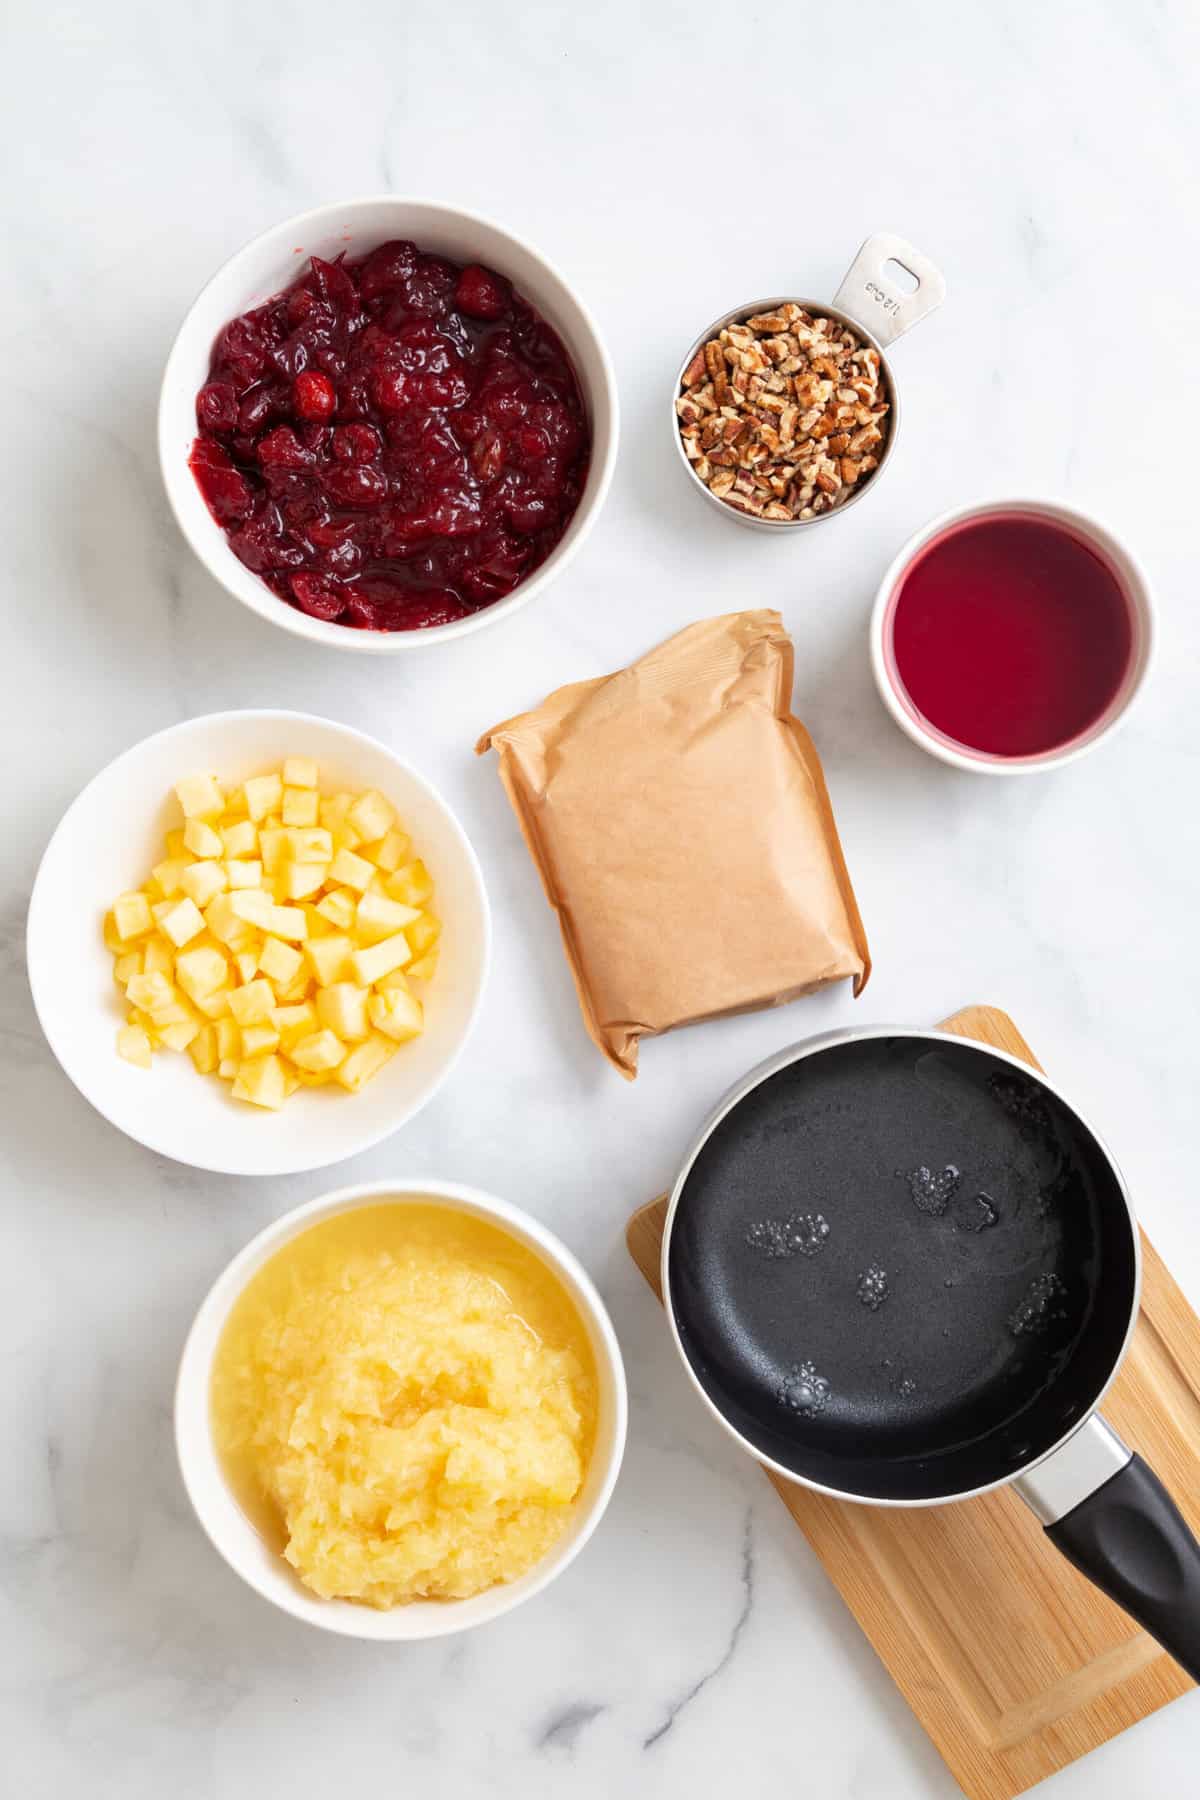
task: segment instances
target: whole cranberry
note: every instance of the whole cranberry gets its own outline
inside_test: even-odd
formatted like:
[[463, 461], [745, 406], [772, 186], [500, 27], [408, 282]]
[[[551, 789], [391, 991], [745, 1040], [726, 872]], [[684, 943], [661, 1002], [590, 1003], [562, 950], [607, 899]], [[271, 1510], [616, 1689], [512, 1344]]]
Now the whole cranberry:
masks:
[[217, 345], [216, 361], [228, 369], [239, 391], [243, 390], [262, 376], [267, 362], [268, 346], [262, 330], [253, 315], [246, 315], [232, 321], [225, 329]]
[[345, 464], [365, 463], [375, 460], [382, 448], [382, 439], [374, 427], [363, 422], [336, 427], [332, 441], [332, 452], [336, 461]]
[[260, 464], [265, 468], [277, 468], [283, 470], [298, 470], [307, 469], [313, 461], [312, 453], [304, 448], [292, 427], [280, 425], [266, 435], [258, 442], [257, 451]]
[[465, 267], [459, 277], [455, 292], [455, 303], [460, 310], [474, 318], [491, 321], [502, 317], [509, 307], [511, 296], [511, 285], [502, 277], [481, 265], [473, 264]]
[[255, 388], [242, 399], [238, 412], [237, 427], [240, 433], [251, 436], [260, 434], [270, 419], [279, 413], [279, 396], [269, 384], [264, 383]]
[[411, 272], [417, 261], [418, 253], [416, 245], [408, 240], [393, 240], [380, 245], [366, 257], [359, 271], [359, 287], [363, 300], [372, 301], [400, 284]]
[[238, 404], [236, 392], [232, 383], [224, 381], [211, 381], [201, 388], [197, 396], [196, 407], [197, 420], [201, 429], [216, 432], [232, 431], [238, 424]]
[[249, 484], [220, 445], [211, 440], [197, 440], [190, 459], [190, 466], [207, 503], [219, 523], [228, 524], [245, 519], [252, 509], [253, 497]]
[[377, 468], [367, 465], [355, 464], [351, 465], [334, 465], [324, 470], [322, 478], [326, 492], [336, 505], [348, 508], [372, 508], [386, 496], [388, 489], [387, 477]]
[[337, 397], [334, 384], [327, 374], [309, 369], [298, 375], [293, 385], [292, 396], [294, 410], [299, 417], [308, 421], [323, 422], [331, 418], [337, 408]]
[[337, 313], [346, 318], [356, 317], [360, 312], [359, 295], [352, 280], [339, 259], [335, 262], [330, 262], [315, 256], [311, 260], [311, 273], [314, 287], [323, 300]]
[[345, 600], [342, 594], [333, 584], [311, 573], [299, 573], [291, 576], [289, 585], [299, 608], [311, 616], [330, 621], [336, 620], [344, 610]]

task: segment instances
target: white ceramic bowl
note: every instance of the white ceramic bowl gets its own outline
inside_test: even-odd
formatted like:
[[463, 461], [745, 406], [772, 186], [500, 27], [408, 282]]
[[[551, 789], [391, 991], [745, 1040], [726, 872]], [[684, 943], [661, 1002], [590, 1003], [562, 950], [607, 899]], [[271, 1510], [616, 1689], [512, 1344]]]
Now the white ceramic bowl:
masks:
[[[574, 1559], [598, 1525], [614, 1488], [623, 1455], [627, 1416], [625, 1375], [617, 1337], [600, 1296], [578, 1261], [552, 1233], [520, 1209], [474, 1188], [446, 1182], [409, 1180], [352, 1186], [303, 1205], [267, 1227], [228, 1265], [201, 1305], [183, 1350], [175, 1397], [176, 1447], [185, 1488], [204, 1531], [230, 1567], [264, 1598], [304, 1622], [341, 1635], [381, 1641], [409, 1641], [446, 1635], [497, 1619], [543, 1589]], [[519, 1580], [455, 1602], [417, 1602], [384, 1612], [349, 1602], [323, 1599], [310, 1592], [242, 1512], [223, 1474], [213, 1444], [210, 1419], [210, 1388], [213, 1357], [229, 1312], [252, 1276], [283, 1244], [323, 1219], [359, 1206], [406, 1199], [430, 1200], [492, 1222], [523, 1244], [554, 1272], [576, 1305], [594, 1352], [599, 1388], [596, 1440], [582, 1492], [567, 1532], [544, 1559]]]
[[[464, 832], [446, 803], [410, 765], [374, 739], [329, 720], [284, 710], [217, 713], [184, 722], [140, 742], [97, 775], [67, 810], [45, 851], [31, 897], [27, 926], [27, 958], [33, 998], [43, 1030], [65, 1073], [98, 1111], [132, 1138], [178, 1161], [231, 1175], [274, 1175], [317, 1168], [364, 1150], [390, 1134], [420, 1110], [452, 1068], [474, 1024], [490, 959], [490, 915], [479, 864]], [[361, 1093], [352, 1096], [335, 1087], [298, 1090], [278, 1114], [233, 1101], [226, 1083], [198, 1075], [186, 1054], [161, 1053], [147, 1072], [119, 1059], [114, 1038], [124, 1016], [101, 931], [102, 917], [118, 893], [139, 886], [163, 854], [163, 832], [178, 816], [172, 785], [188, 774], [211, 771], [229, 785], [278, 765], [286, 755], [310, 755], [320, 764], [322, 787], [377, 787], [395, 804], [434, 880], [443, 936], [439, 969], [426, 994], [426, 1030], [400, 1050]]]
[[[1111, 735], [1128, 714], [1146, 682], [1152, 659], [1155, 634], [1154, 605], [1146, 576], [1131, 552], [1099, 521], [1062, 504], [1033, 499], [1006, 499], [961, 507], [939, 515], [908, 540], [888, 567], [877, 593], [870, 624], [870, 650], [873, 673], [882, 701], [899, 727], [915, 744], [954, 768], [992, 775], [1015, 775], [1048, 771], [1078, 760]], [[1112, 573], [1124, 593], [1131, 620], [1133, 643], [1129, 666], [1119, 688], [1101, 716], [1077, 736], [1046, 751], [1024, 756], [1007, 756], [971, 749], [941, 732], [918, 710], [899, 675], [894, 651], [893, 632], [896, 603], [903, 580], [922, 551], [951, 528], [991, 517], [1026, 517], [1057, 525], [1089, 547]]]
[[[428, 202], [381, 196], [321, 207], [282, 222], [251, 241], [219, 269], [189, 309], [168, 358], [160, 396], [158, 428], [160, 462], [168, 497], [186, 539], [212, 575], [236, 598], [274, 624], [317, 643], [366, 653], [395, 654], [457, 638], [506, 618], [544, 589], [574, 556], [598, 515], [611, 481], [618, 441], [618, 402], [614, 371], [592, 316], [561, 274], [531, 246], [492, 222], [464, 210]], [[286, 604], [237, 559], [205, 504], [187, 463], [196, 432], [195, 397], [207, 377], [214, 341], [228, 321], [289, 286], [313, 253], [330, 260], [343, 252], [358, 256], [395, 237], [413, 239], [420, 248], [463, 262], [479, 261], [503, 273], [559, 334], [575, 366], [593, 435], [589, 474], [578, 507], [564, 536], [544, 563], [508, 596], [465, 619], [429, 629], [391, 633], [361, 630], [313, 618]]]

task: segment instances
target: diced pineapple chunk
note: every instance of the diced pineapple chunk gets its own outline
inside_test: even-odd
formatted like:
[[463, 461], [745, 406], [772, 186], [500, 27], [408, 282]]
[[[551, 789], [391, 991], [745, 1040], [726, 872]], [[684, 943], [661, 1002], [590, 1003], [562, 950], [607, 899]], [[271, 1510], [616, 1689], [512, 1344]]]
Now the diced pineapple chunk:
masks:
[[219, 1019], [216, 1024], [218, 1056], [222, 1060], [230, 1058], [238, 1058], [240, 1054], [241, 1038], [240, 1030], [233, 1018], [230, 1016]]
[[269, 982], [264, 979], [255, 979], [230, 994], [229, 1005], [230, 1013], [240, 1027], [267, 1022], [271, 1020], [276, 998]]
[[194, 902], [202, 910], [219, 893], [225, 890], [228, 878], [224, 866], [218, 861], [198, 861], [190, 865], [182, 873], [180, 884], [183, 890]]
[[331, 864], [328, 877], [330, 881], [353, 889], [361, 894], [366, 891], [375, 873], [375, 866], [349, 849], [343, 848], [338, 851]]
[[337, 1068], [335, 1079], [344, 1087], [353, 1093], [359, 1091], [395, 1053], [397, 1046], [394, 1041], [378, 1033], [373, 1033], [369, 1038], [354, 1047]]
[[174, 968], [174, 954], [170, 945], [163, 939], [157, 936], [147, 941], [143, 951], [143, 969], [145, 973], [172, 976]]
[[317, 903], [316, 912], [338, 930], [345, 931], [354, 924], [357, 910], [357, 899], [353, 892], [347, 889], [335, 889], [325, 896]]
[[304, 951], [318, 982], [324, 987], [338, 981], [348, 974], [353, 945], [349, 937], [338, 934], [310, 940], [305, 944]]
[[133, 950], [118, 957], [114, 964], [114, 976], [118, 985], [125, 986], [132, 977], [143, 973], [143, 953], [139, 950]]
[[259, 964], [259, 952], [254, 949], [248, 949], [235, 954], [234, 959], [240, 981], [244, 984], [252, 982], [258, 970]]
[[432, 978], [436, 971], [438, 960], [438, 952], [435, 947], [429, 951], [421, 958], [413, 961], [408, 967], [407, 973], [413, 978], [428, 981]]
[[118, 1054], [125, 1060], [143, 1069], [152, 1068], [153, 1052], [149, 1036], [139, 1025], [127, 1024], [119, 1028], [116, 1041]]
[[331, 835], [324, 827], [302, 828], [284, 830], [284, 853], [299, 863], [327, 864], [333, 859], [334, 849]]
[[127, 986], [127, 997], [131, 1005], [141, 1010], [149, 1012], [172, 1003], [175, 998], [175, 990], [169, 978], [160, 971], [133, 976]]
[[216, 1070], [218, 1058], [216, 1029], [212, 1024], [201, 1027], [187, 1048], [198, 1074], [210, 1074]]
[[285, 1069], [277, 1054], [267, 1055], [242, 1060], [238, 1067], [232, 1092], [235, 1097], [272, 1110], [279, 1110], [286, 1098]]
[[218, 1065], [217, 1073], [220, 1078], [231, 1082], [235, 1080], [240, 1066], [239, 1059], [232, 1057], [221, 1059]]
[[276, 888], [284, 900], [297, 900], [305, 898], [319, 891], [325, 881], [329, 865], [325, 863], [286, 862], [276, 878]]
[[422, 860], [417, 859], [403, 866], [387, 879], [386, 890], [389, 896], [411, 906], [420, 907], [433, 896], [433, 882]]
[[418, 910], [380, 894], [368, 892], [361, 899], [357, 907], [355, 927], [357, 935], [364, 944], [370, 944], [415, 924], [422, 917]]
[[229, 889], [234, 890], [246, 890], [258, 888], [262, 885], [263, 865], [259, 859], [228, 858], [223, 864]]
[[198, 1022], [193, 1018], [188, 1017], [181, 1020], [160, 1025], [159, 1035], [164, 1046], [176, 1051], [182, 1051], [188, 1048], [198, 1034], [201, 1028]]
[[316, 998], [316, 1010], [321, 1025], [332, 1031], [340, 1038], [351, 1041], [366, 1038], [369, 1032], [367, 1012], [368, 989], [346, 982], [337, 982], [321, 989]]
[[225, 808], [225, 801], [220, 787], [213, 775], [200, 775], [185, 779], [176, 784], [175, 791], [186, 818], [208, 820], [219, 816]]
[[217, 831], [198, 817], [188, 817], [184, 829], [184, 847], [195, 857], [199, 859], [221, 858], [223, 852], [222, 841]]
[[254, 932], [251, 926], [233, 911], [234, 894], [221, 894], [208, 904], [204, 916], [206, 925], [214, 937], [232, 951], [243, 949], [254, 941]]
[[122, 939], [116, 925], [112, 911], [105, 914], [103, 922], [103, 939], [105, 946], [114, 956], [122, 954], [129, 948], [129, 944]]
[[416, 957], [420, 956], [436, 943], [441, 933], [441, 922], [429, 913], [422, 913], [412, 924], [406, 927], [406, 935]]
[[189, 858], [167, 858], [156, 864], [152, 870], [152, 881], [163, 898], [170, 898], [181, 891], [182, 876], [191, 863]]
[[307, 920], [300, 909], [276, 905], [262, 889], [234, 891], [230, 896], [230, 904], [234, 915], [264, 932], [287, 939], [303, 939], [307, 937]]
[[242, 1030], [242, 1048], [244, 1057], [256, 1057], [278, 1049], [280, 1044], [280, 1033], [272, 1021], [245, 1025]]
[[282, 771], [282, 780], [287, 787], [306, 789], [316, 789], [318, 782], [318, 766], [314, 759], [296, 757], [285, 758]]
[[152, 929], [154, 922], [149, 900], [142, 891], [123, 893], [114, 901], [112, 913], [118, 938], [124, 943], [145, 933]]
[[317, 986], [306, 965], [293, 981], [285, 988], [277, 988], [276, 993], [277, 1003], [285, 1005], [299, 1004], [309, 999]]
[[410, 993], [398, 989], [372, 995], [369, 1004], [370, 1019], [379, 1031], [397, 1042], [404, 1042], [420, 1034], [424, 1024], [423, 1009], [420, 1001]]
[[220, 949], [200, 946], [180, 952], [175, 964], [175, 977], [180, 986], [193, 1002], [210, 994], [225, 984], [228, 978], [228, 964]]
[[277, 938], [267, 936], [258, 954], [258, 967], [262, 974], [278, 987], [287, 987], [303, 967], [303, 955], [301, 951]]
[[283, 782], [278, 771], [271, 774], [251, 778], [243, 784], [249, 818], [256, 823], [265, 819], [271, 814], [277, 812], [281, 806]]
[[379, 992], [401, 991], [406, 993], [411, 991], [409, 983], [409, 973], [411, 966], [407, 970], [395, 969], [374, 984], [375, 990]]
[[283, 795], [282, 818], [284, 827], [317, 827], [319, 819], [319, 797], [315, 789], [285, 786]]
[[370, 947], [353, 951], [350, 961], [354, 978], [360, 986], [368, 987], [394, 969], [404, 967], [411, 959], [412, 953], [406, 937], [402, 931]]
[[228, 1012], [230, 995], [234, 990], [229, 986], [223, 985], [207, 994], [193, 998], [193, 1004], [208, 1020], [220, 1021]]
[[189, 896], [170, 904], [170, 910], [159, 919], [159, 926], [163, 933], [177, 948], [181, 948], [205, 928], [205, 920], [199, 908]]
[[254, 858], [258, 847], [258, 834], [254, 823], [248, 819], [242, 819], [220, 828], [223, 855], [226, 860]]
[[407, 857], [412, 842], [406, 834], [397, 827], [392, 827], [378, 843], [363, 846], [361, 854], [376, 864], [377, 868], [387, 873], [395, 872]]
[[346, 1047], [331, 1030], [326, 1029], [296, 1042], [290, 1053], [291, 1059], [298, 1068], [309, 1071], [329, 1071], [338, 1067], [347, 1056]]
[[396, 818], [395, 811], [383, 795], [376, 790], [370, 788], [358, 796], [349, 809], [346, 820], [364, 842], [373, 842], [383, 838], [394, 825]]
[[273, 1014], [274, 1025], [279, 1032], [282, 1049], [286, 1054], [301, 1039], [315, 1034], [318, 1029], [318, 1020], [315, 1006], [307, 1001], [300, 1004], [277, 1006]]
[[168, 859], [181, 859], [186, 857], [186, 850], [183, 828], [172, 828], [165, 833], [165, 845]]
[[288, 832], [281, 827], [261, 829], [258, 835], [258, 844], [263, 869], [266, 874], [274, 874], [282, 862], [287, 851]]

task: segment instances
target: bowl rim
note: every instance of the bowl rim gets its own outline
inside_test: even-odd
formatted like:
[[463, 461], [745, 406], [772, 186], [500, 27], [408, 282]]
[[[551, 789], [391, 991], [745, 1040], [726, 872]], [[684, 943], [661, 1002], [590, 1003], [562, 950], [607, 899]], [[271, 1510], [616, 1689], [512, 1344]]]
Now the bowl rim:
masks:
[[[914, 744], [952, 768], [989, 776], [1012, 777], [1048, 772], [1074, 763], [1108, 740], [1126, 721], [1142, 699], [1157, 660], [1158, 610], [1144, 566], [1123, 537], [1098, 515], [1052, 496], [1000, 496], [961, 504], [939, 513], [909, 536], [890, 561], [877, 587], [868, 626], [871, 669], [879, 695], [893, 720]], [[902, 580], [927, 545], [954, 528], [994, 516], [1023, 516], [1053, 523], [1089, 542], [1111, 564], [1135, 618], [1135, 639], [1130, 670], [1099, 720], [1079, 735], [1052, 749], [1023, 756], [994, 756], [961, 746], [922, 722], [904, 705], [888, 665], [889, 609]]]
[[[581, 1552], [605, 1514], [622, 1466], [628, 1426], [628, 1391], [620, 1343], [604, 1300], [582, 1263], [557, 1235], [529, 1212], [474, 1185], [418, 1176], [355, 1183], [310, 1200], [267, 1223], [225, 1264], [201, 1299], [182, 1347], [173, 1396], [173, 1439], [182, 1484], [197, 1522], [226, 1566], [261, 1597], [300, 1622], [337, 1635], [377, 1642], [414, 1642], [446, 1636], [480, 1626], [511, 1611], [547, 1587]], [[611, 1395], [612, 1435], [603, 1475], [574, 1532], [554, 1546], [525, 1575], [462, 1600], [441, 1604], [420, 1619], [420, 1630], [412, 1627], [419, 1615], [404, 1605], [383, 1612], [347, 1601], [326, 1601], [282, 1580], [278, 1588], [232, 1558], [195, 1488], [201, 1464], [233, 1499], [209, 1431], [201, 1434], [184, 1422], [184, 1412], [202, 1398], [208, 1421], [208, 1390], [217, 1344], [230, 1311], [254, 1275], [277, 1251], [323, 1218], [389, 1201], [427, 1201], [482, 1218], [522, 1242], [550, 1268], [580, 1312]], [[203, 1358], [197, 1340], [216, 1314], [221, 1319], [210, 1353]]]
[[[494, 219], [453, 203], [394, 194], [373, 194], [311, 208], [266, 227], [225, 258], [199, 289], [184, 313], [168, 353], [159, 390], [155, 427], [160, 474], [174, 521], [196, 558], [226, 593], [269, 622], [308, 641], [360, 654], [395, 655], [461, 638], [508, 617], [534, 597], [568, 566], [589, 534], [607, 499], [616, 464], [620, 426], [619, 395], [614, 366], [593, 314], [560, 269], [534, 245]], [[247, 569], [244, 587], [235, 572], [219, 569], [176, 498], [176, 444], [167, 442], [170, 399], [182, 383], [179, 371], [196, 316], [209, 293], [242, 260], [263, 249], [274, 239], [311, 231], [335, 216], [341, 219], [382, 205], [442, 215], [497, 233], [539, 265], [575, 306], [595, 353], [610, 424], [607, 449], [602, 462], [590, 459], [587, 481], [566, 532], [543, 563], [508, 595], [462, 620], [414, 631], [372, 632], [316, 619], [287, 604]], [[595, 406], [575, 357], [571, 359], [594, 427]]]
[[[493, 932], [490, 904], [479, 859], [456, 813], [437, 788], [402, 756], [385, 743], [337, 720], [289, 709], [241, 708], [194, 715], [136, 741], [109, 761], [89, 779], [70, 802], [45, 844], [35, 875], [26, 912], [25, 955], [27, 977], [39, 1026], [62, 1072], [85, 1101], [114, 1129], [151, 1151], [183, 1165], [216, 1174], [267, 1179], [319, 1170], [371, 1149], [405, 1125], [434, 1098], [459, 1061], [477, 1025], [491, 967]], [[136, 1129], [117, 1122], [77, 1077], [64, 1054], [61, 1034], [51, 1029], [39, 969], [40, 932], [36, 923], [45, 870], [55, 844], [68, 836], [75, 816], [96, 784], [155, 743], [199, 726], [215, 728], [227, 721], [245, 718], [279, 721], [300, 729], [314, 725], [330, 729], [387, 757], [427, 796], [443, 815], [460, 846], [478, 904], [482, 927], [479, 981], [458, 1043], [421, 1098], [380, 1129], [370, 1132], [352, 1146], [318, 1158], [283, 1161], [267, 1170], [243, 1167], [229, 1155], [211, 1158], [182, 1157], [155, 1131], [153, 1107], [145, 1110], [145, 1127]]]

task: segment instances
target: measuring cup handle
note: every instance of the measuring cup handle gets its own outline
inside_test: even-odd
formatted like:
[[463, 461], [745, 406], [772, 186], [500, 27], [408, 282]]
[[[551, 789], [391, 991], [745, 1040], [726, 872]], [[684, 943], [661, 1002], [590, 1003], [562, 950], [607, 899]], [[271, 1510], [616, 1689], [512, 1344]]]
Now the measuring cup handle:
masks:
[[[833, 299], [833, 305], [863, 326], [885, 348], [940, 305], [946, 292], [944, 277], [931, 260], [900, 236], [882, 232], [870, 236], [861, 247]], [[905, 268], [917, 282], [917, 288], [909, 294], [897, 288], [884, 271], [891, 260]]]

